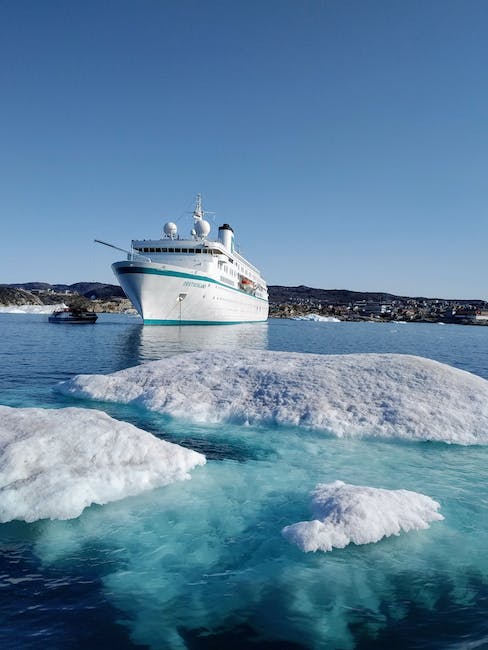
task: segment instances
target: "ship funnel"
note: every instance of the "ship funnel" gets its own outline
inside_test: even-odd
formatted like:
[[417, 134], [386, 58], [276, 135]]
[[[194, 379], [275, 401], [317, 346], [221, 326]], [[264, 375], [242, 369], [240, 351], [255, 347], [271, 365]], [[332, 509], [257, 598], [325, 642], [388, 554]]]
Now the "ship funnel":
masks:
[[218, 239], [229, 251], [234, 252], [234, 232], [231, 226], [227, 224], [224, 224], [218, 228]]

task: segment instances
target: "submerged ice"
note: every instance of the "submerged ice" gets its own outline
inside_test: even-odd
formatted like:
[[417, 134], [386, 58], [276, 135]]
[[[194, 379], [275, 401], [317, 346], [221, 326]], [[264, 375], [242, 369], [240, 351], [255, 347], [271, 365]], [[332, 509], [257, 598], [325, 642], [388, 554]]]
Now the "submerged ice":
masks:
[[[488, 560], [486, 552], [487, 448], [454, 449], [438, 445], [394, 445], [375, 440], [365, 446], [360, 440], [327, 439], [311, 430], [298, 437], [295, 430], [227, 425], [206, 428], [210, 435], [226, 430], [230, 444], [245, 438], [254, 448], [265, 442], [271, 452], [242, 462], [228, 459], [209, 462], [187, 481], [98, 508], [90, 508], [82, 517], [70, 522], [57, 521], [43, 527], [35, 548], [44, 563], [59, 567], [68, 558], [82, 558], [95, 547], [101, 548], [102, 564], [110, 556], [112, 563], [109, 571], [102, 565], [104, 591], [128, 628], [133, 643], [156, 650], [186, 650], [197, 647], [229, 647], [234, 640], [243, 647], [250, 638], [260, 639], [259, 647], [280, 647], [355, 649], [357, 638], [371, 625], [370, 647], [375, 647], [376, 634], [395, 628], [401, 632], [408, 624], [412, 612], [421, 635], [429, 623], [439, 632], [431, 615], [439, 604], [439, 617], [470, 609], [477, 600], [482, 605], [488, 578]], [[307, 508], [309, 491], [319, 483], [331, 483], [339, 476], [348, 484], [380, 486], [394, 491], [399, 487], [432, 496], [441, 503], [445, 522], [432, 524], [428, 532], [394, 535], [383, 543], [347, 547], [345, 552], [303, 553], [280, 534], [284, 526], [310, 518]], [[203, 427], [168, 423], [195, 434]], [[441, 639], [434, 647], [451, 647]], [[394, 647], [389, 635], [383, 647]], [[479, 590], [472, 580], [481, 579]]]
[[463, 444], [488, 444], [488, 380], [432, 360], [408, 355], [378, 354], [325, 355], [247, 350], [238, 352], [216, 351], [184, 354], [144, 364], [108, 375], [80, 375], [59, 385], [60, 391], [73, 396], [124, 403], [133, 403], [173, 417], [208, 423], [229, 421], [254, 424], [275, 424], [306, 427], [326, 431], [339, 437], [376, 437], [385, 439], [426, 440]]
[[441, 505], [428, 496], [407, 490], [389, 490], [363, 486], [350, 485], [338, 480], [329, 484], [318, 484], [312, 495], [312, 504], [313, 520], [290, 525], [281, 530], [284, 537], [304, 551], [330, 551], [334, 548], [343, 548], [352, 542], [357, 545], [377, 542], [383, 538], [409, 531], [428, 528], [430, 522], [444, 519], [437, 511]]
[[0, 405], [0, 523], [16, 519], [30, 522], [40, 519], [68, 519], [77, 517], [90, 504], [103, 504], [190, 477], [189, 470], [205, 463], [205, 457], [198, 453], [160, 439], [130, 424], [118, 421], [100, 411], [74, 408], [54, 410], [34, 408], [13, 408]]

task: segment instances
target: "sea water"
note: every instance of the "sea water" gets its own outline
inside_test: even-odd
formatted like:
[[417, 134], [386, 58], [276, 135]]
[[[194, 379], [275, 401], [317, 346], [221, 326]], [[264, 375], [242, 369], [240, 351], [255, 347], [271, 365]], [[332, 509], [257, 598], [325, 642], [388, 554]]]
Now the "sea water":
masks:
[[[94, 505], [70, 520], [14, 521], [0, 525], [0, 643], [2, 648], [255, 648], [488, 648], [488, 557], [485, 549], [488, 530], [487, 447], [422, 441], [340, 438], [307, 427], [235, 422], [197, 423], [145, 409], [144, 404], [95, 401], [61, 393], [56, 387], [80, 374], [107, 374], [185, 352], [208, 350], [216, 355], [248, 349], [335, 355], [369, 352], [412, 354], [430, 358], [488, 379], [488, 328], [451, 325], [354, 323], [272, 320], [268, 324], [216, 327], [142, 327], [137, 317], [101, 315], [96, 325], [50, 325], [42, 314], [0, 314], [0, 404], [20, 409], [24, 407], [101, 409], [112, 417], [205, 455], [208, 463], [193, 470], [191, 480], [174, 483], [101, 506]], [[304, 552], [281, 533], [288, 526], [313, 519], [311, 494], [318, 486], [337, 482], [387, 491], [387, 496], [403, 490], [428, 496], [439, 504], [443, 520], [431, 522], [429, 527], [381, 539], [375, 543], [353, 544], [326, 552]]]

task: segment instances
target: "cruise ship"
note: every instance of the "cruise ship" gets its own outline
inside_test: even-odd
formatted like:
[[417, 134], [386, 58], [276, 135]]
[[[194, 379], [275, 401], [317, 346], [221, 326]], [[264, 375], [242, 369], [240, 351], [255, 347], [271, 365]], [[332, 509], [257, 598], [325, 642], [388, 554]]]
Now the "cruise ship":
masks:
[[[267, 285], [259, 270], [246, 260], [235, 248], [233, 228], [225, 223], [219, 227], [217, 239], [209, 239], [211, 227], [202, 208], [201, 195], [198, 195], [193, 213], [193, 226], [189, 238], [181, 238], [175, 223], [171, 222], [166, 223], [160, 239], [133, 240], [126, 260], [113, 263], [112, 268], [121, 286], [146, 325], [194, 325], [231, 324], [266, 321], [269, 313]], [[99, 240], [95, 241], [117, 248]]]

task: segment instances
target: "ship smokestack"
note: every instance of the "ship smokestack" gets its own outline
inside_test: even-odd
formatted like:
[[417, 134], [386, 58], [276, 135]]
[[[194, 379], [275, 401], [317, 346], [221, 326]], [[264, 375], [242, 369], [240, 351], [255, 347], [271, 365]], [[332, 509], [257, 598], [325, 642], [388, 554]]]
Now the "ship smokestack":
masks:
[[218, 239], [230, 252], [234, 252], [234, 232], [232, 228], [229, 224], [224, 224], [218, 228]]

